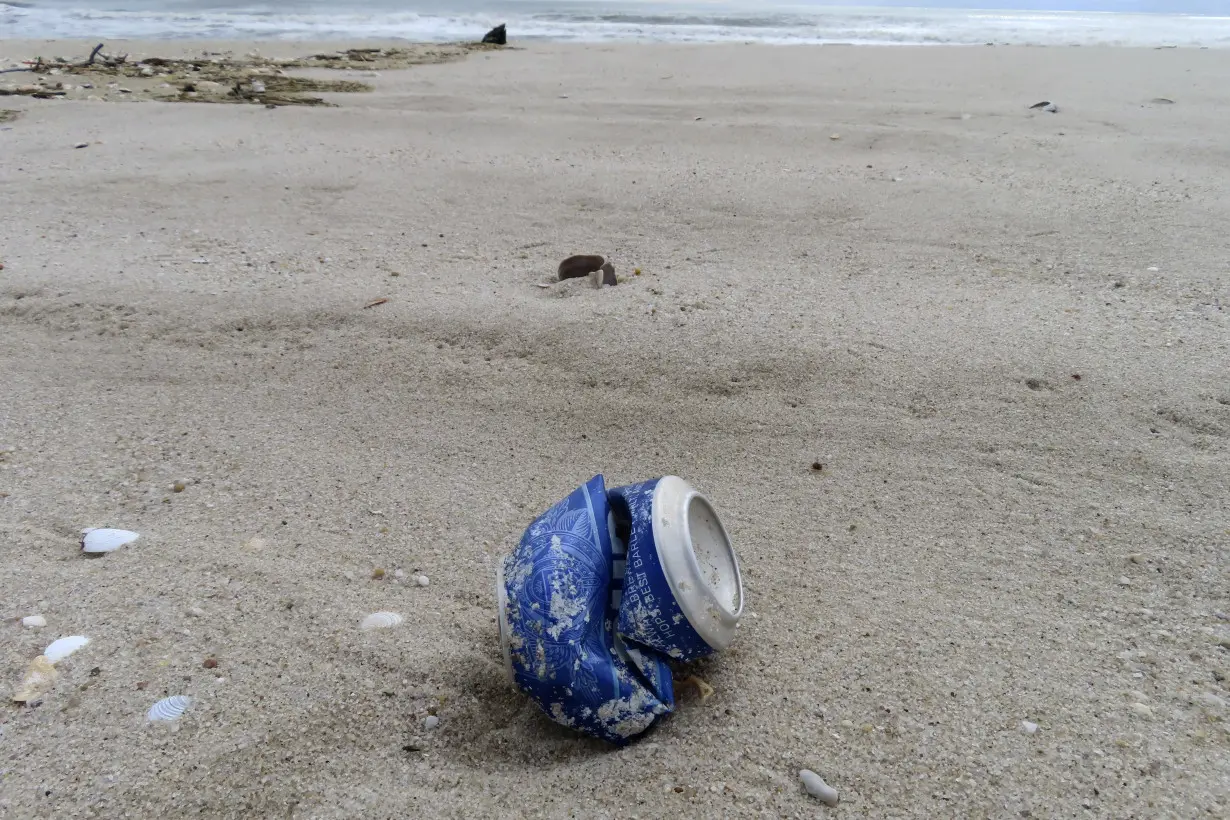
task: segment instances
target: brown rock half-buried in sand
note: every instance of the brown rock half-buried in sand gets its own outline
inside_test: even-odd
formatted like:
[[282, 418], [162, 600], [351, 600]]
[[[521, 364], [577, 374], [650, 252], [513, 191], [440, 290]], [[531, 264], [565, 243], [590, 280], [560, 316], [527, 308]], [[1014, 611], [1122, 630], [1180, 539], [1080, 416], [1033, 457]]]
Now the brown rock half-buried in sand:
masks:
[[558, 279], [562, 280], [587, 276], [595, 271], [600, 270], [605, 261], [603, 257], [598, 255], [576, 255], [567, 258], [560, 263], [558, 270]]

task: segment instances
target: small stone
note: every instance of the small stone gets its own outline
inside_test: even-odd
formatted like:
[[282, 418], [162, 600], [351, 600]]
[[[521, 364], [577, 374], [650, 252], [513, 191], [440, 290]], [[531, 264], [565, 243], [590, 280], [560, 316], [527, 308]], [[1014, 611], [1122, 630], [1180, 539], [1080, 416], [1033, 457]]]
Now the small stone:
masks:
[[1132, 582], [1127, 576], [1121, 576], [1118, 581], [1118, 585], [1126, 587], [1130, 587]]
[[1133, 713], [1139, 717], [1146, 719], [1151, 719], [1153, 715], [1153, 711], [1152, 708], [1145, 704], [1137, 702], [1132, 704], [1131, 709]]
[[1198, 703], [1208, 708], [1216, 710], [1224, 710], [1227, 706], [1227, 702], [1222, 698], [1210, 693], [1202, 693], [1195, 696], [1193, 700]]
[[834, 133], [829, 136], [829, 139], [833, 141], [837, 141], [841, 139], [841, 135]]
[[180, 480], [174, 482], [171, 488], [174, 493], [180, 493], [185, 490], [187, 485], [184, 481]]
[[384, 578], [386, 573], [383, 568], [378, 567], [373, 569], [371, 577], [374, 580], [380, 580]]
[[808, 793], [822, 802], [829, 806], [837, 806], [839, 802], [839, 794], [812, 770], [802, 769], [799, 773], [799, 777]]
[[1141, 564], [1145, 563], [1145, 558], [1143, 554], [1138, 553], [1134, 553], [1129, 555], [1129, 561], [1134, 564]]
[[22, 618], [22, 625], [27, 628], [40, 628], [45, 627], [47, 623], [45, 617], [41, 615], [33, 615]]
[[342, 574], [347, 580], [352, 582], [356, 580], [356, 575], [352, 571], [346, 570]]
[[138, 681], [135, 686], [138, 691], [142, 691], [146, 689], [148, 682], [146, 681]]
[[140, 69], [141, 76], [146, 77], [150, 77], [154, 76], [155, 72], [150, 66], [145, 66]]
[[401, 569], [396, 569], [393, 574], [395, 579], [401, 580], [405, 578], [405, 572]]
[[199, 607], [193, 606], [188, 609], [186, 613], [188, 616], [198, 618], [204, 617], [206, 613], [203, 609]]
[[600, 288], [606, 286], [615, 286], [618, 282], [614, 267], [608, 260], [597, 270], [590, 274], [591, 280], [596, 288]]
[[214, 669], [218, 667], [218, 662], [216, 658], [210, 657], [203, 662], [203, 667], [207, 669]]
[[90, 144], [87, 142], [75, 143], [74, 148], [79, 149], [87, 148]]
[[428, 730], [433, 730], [438, 727], [440, 721], [438, 717], [434, 715], [428, 715], [424, 721], [424, 727]]
[[1156, 266], [1149, 266], [1146, 271], [1153, 272], [1159, 272], [1160, 268]]
[[1039, 728], [1038, 724], [1024, 720], [1020, 722], [1020, 727], [1023, 732], [1029, 735], [1035, 734]]
[[424, 575], [419, 575], [415, 580], [418, 585], [422, 587], [427, 587], [430, 582], [428, 576]]

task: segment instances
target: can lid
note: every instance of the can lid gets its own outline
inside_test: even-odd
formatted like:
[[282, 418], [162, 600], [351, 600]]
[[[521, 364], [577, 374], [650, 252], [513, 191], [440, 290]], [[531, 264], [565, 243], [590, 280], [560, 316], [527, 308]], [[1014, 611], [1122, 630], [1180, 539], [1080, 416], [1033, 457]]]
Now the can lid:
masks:
[[677, 476], [666, 476], [661, 479], [654, 491], [652, 527], [659, 561], [676, 601], [691, 625], [705, 642], [717, 650], [725, 649], [732, 641], [744, 604], [740, 569], [730, 539], [711, 503], [690, 484]]
[[501, 649], [507, 678], [514, 691], [519, 691], [516, 682], [511, 653], [510, 635], [507, 612], [508, 601], [504, 573], [505, 556], [497, 559], [496, 564], [495, 578], [499, 634]]

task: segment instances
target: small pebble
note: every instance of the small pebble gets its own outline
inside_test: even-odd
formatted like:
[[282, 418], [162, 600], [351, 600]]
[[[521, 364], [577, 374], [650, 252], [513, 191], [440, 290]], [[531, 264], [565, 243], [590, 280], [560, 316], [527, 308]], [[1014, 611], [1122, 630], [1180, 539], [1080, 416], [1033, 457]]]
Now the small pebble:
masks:
[[827, 805], [836, 806], [839, 802], [839, 796], [836, 790], [830, 786], [817, 774], [810, 770], [804, 769], [799, 771], [799, 777], [808, 793]]
[[183, 492], [186, 488], [186, 483], [181, 480], [173, 483], [171, 490], [175, 493], [179, 493]]
[[45, 617], [41, 615], [33, 615], [22, 618], [22, 623], [24, 627], [31, 628], [38, 628], [45, 627], [47, 623]]
[[1153, 712], [1152, 708], [1142, 703], [1136, 702], [1138, 703], [1133, 703], [1131, 708], [1133, 713], [1138, 716], [1147, 719], [1153, 717]]
[[430, 582], [429, 578], [425, 575], [419, 575], [416, 579], [417, 585], [424, 587], [428, 586]]
[[1039, 728], [1038, 724], [1028, 721], [1021, 721], [1020, 727], [1023, 732], [1030, 735], [1035, 734]]
[[356, 580], [355, 574], [351, 571], [347, 570], [342, 573], [342, 574], [347, 580], [352, 582]]
[[439, 718], [434, 715], [429, 715], [424, 721], [424, 727], [428, 730], [434, 730], [439, 724]]
[[377, 567], [372, 572], [371, 578], [374, 580], [380, 580], [384, 578], [386, 573], [383, 568]]
[[194, 606], [188, 609], [186, 614], [191, 617], [195, 617], [197, 618], [204, 617], [206, 613], [202, 608]]
[[1226, 708], [1227, 702], [1222, 698], [1210, 693], [1202, 693], [1194, 697], [1195, 701], [1210, 709], [1222, 710]]
[[211, 657], [206, 659], [203, 663], [203, 667], [207, 669], [213, 669], [218, 666], [218, 662], [215, 658]]
[[1129, 562], [1136, 564], [1141, 564], [1145, 562], [1145, 558], [1142, 554], [1138, 553], [1134, 553], [1129, 556]]
[[1126, 587], [1131, 586], [1131, 580], [1126, 576], [1121, 576], [1118, 581], [1118, 585]]
[[396, 579], [400, 580], [405, 578], [405, 572], [401, 569], [396, 569], [393, 574]]
[[87, 142], [81, 142], [74, 145], [74, 149], [80, 149], [87, 148], [90, 144]]

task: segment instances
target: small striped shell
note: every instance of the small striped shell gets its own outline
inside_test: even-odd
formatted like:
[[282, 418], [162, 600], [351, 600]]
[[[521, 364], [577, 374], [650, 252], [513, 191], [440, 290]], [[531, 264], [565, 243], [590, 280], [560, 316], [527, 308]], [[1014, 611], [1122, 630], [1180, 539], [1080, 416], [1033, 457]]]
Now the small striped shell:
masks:
[[175, 721], [192, 705], [192, 698], [182, 695], [176, 695], [159, 700], [149, 709], [146, 716], [148, 721]]
[[43, 654], [52, 664], [57, 663], [91, 642], [88, 637], [78, 635], [59, 638], [47, 646]]
[[82, 550], [87, 553], [107, 553], [113, 551], [126, 544], [133, 542], [139, 538], [139, 534], [127, 530], [103, 528], [101, 529], [88, 529], [83, 531], [81, 542]]
[[364, 631], [394, 627], [402, 623], [404, 619], [400, 614], [393, 612], [383, 611], [370, 614], [360, 623], [360, 629]]

